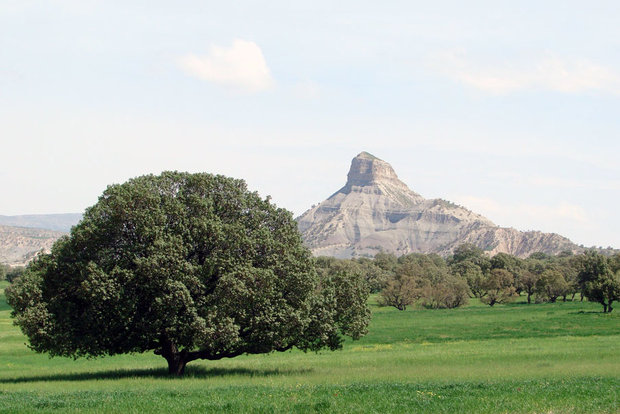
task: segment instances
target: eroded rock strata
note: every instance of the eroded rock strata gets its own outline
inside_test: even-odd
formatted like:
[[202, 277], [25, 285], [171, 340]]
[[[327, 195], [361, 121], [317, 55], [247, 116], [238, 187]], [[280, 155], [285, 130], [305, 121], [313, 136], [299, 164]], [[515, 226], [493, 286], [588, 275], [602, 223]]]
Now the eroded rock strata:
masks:
[[493, 254], [503, 252], [522, 257], [538, 251], [556, 255], [563, 250], [580, 251], [579, 247], [566, 238], [556, 234], [536, 232], [523, 232], [510, 228], [501, 228], [486, 218], [454, 203], [439, 199], [426, 199], [410, 189], [398, 177], [390, 164], [363, 151], [353, 159], [345, 185], [325, 201], [307, 211], [297, 219], [304, 241], [314, 254], [346, 258], [362, 256], [373, 256], [380, 251], [390, 252], [399, 255], [415, 252], [449, 254], [459, 245], [467, 242], [472, 243]]

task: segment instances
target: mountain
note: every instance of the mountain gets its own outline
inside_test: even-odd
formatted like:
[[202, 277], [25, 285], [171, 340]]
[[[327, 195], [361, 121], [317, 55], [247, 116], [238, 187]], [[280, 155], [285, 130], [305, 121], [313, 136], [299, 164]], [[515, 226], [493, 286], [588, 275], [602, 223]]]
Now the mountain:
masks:
[[510, 228], [499, 227], [488, 219], [463, 207], [441, 199], [426, 199], [412, 190], [398, 178], [390, 164], [366, 152], [362, 152], [353, 158], [345, 186], [321, 203], [307, 211], [296, 219], [305, 243], [315, 255], [335, 256], [341, 258], [372, 256], [381, 251], [402, 255], [415, 252], [448, 255], [460, 244], [472, 243], [493, 255], [502, 251], [522, 258], [536, 252], [555, 254], [567, 249], [576, 252], [583, 250], [568, 239], [559, 235], [539, 232], [523, 232]]
[[15, 265], [21, 265], [25, 264], [29, 261], [41, 250], [48, 252], [55, 241], [66, 233], [50, 230], [0, 225], [0, 263]]
[[69, 232], [72, 226], [76, 225], [82, 218], [82, 214], [76, 213], [67, 213], [65, 214], [51, 214], [4, 216], [0, 214], [0, 263], [16, 265], [22, 265], [27, 263], [41, 250], [48, 252], [56, 239]]
[[82, 214], [78, 213], [66, 213], [64, 214], [46, 214], [28, 215], [6, 216], [0, 215], [0, 225], [18, 227], [45, 229], [63, 232], [69, 232], [72, 226], [76, 225], [82, 219]]

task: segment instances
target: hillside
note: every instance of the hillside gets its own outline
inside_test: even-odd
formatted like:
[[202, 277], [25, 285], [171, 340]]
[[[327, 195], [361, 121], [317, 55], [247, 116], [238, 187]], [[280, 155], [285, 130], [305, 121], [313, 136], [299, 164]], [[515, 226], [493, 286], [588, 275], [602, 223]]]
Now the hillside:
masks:
[[448, 255], [459, 245], [466, 242], [474, 244], [493, 255], [502, 251], [523, 258], [537, 251], [555, 255], [564, 250], [578, 251], [583, 250], [566, 238], [556, 234], [536, 232], [523, 232], [510, 228], [499, 227], [488, 219], [465, 208], [441, 199], [426, 199], [412, 190], [398, 178], [390, 164], [363, 151], [352, 160], [345, 186], [324, 201], [306, 212], [297, 219], [304, 241], [314, 254], [346, 258], [362, 256], [373, 256], [380, 251], [401, 255], [415, 252]]
[[49, 251], [54, 242], [65, 233], [51, 230], [0, 225], [0, 263], [15, 265], [20, 265], [28, 263], [40, 250]]

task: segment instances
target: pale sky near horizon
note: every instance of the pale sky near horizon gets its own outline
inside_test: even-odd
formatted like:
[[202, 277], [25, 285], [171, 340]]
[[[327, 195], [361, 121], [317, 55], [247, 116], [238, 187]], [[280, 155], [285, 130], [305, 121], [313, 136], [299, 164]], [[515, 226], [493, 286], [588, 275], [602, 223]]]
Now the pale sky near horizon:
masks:
[[485, 216], [502, 226], [559, 233], [579, 244], [620, 248], [620, 24], [620, 2], [614, 1], [323, 1], [301, 2], [279, 1], [198, 1], [0, 0], [0, 215], [78, 212], [93, 204], [106, 186], [135, 176], [169, 170], [218, 173], [245, 179], [250, 187], [298, 215], [338, 190], [345, 182], [351, 158], [364, 150], [390, 163], [404, 183], [425, 197], [451, 200]]

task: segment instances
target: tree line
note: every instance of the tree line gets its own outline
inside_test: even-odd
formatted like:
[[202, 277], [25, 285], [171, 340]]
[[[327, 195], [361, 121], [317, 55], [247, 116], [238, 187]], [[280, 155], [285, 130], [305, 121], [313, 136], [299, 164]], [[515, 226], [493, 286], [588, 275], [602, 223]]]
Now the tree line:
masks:
[[12, 282], [24, 273], [25, 267], [23, 266], [17, 266], [13, 267], [5, 264], [0, 263], [0, 281], [7, 281]]
[[470, 298], [476, 298], [491, 306], [512, 301], [521, 295], [527, 296], [527, 302], [551, 302], [573, 300], [578, 296], [580, 300], [586, 299], [602, 304], [604, 312], [612, 312], [613, 302], [620, 300], [620, 254], [606, 256], [592, 250], [578, 255], [568, 251], [555, 255], [536, 253], [524, 259], [505, 253], [499, 253], [491, 257], [473, 244], [462, 244], [446, 259], [436, 254], [414, 253], [398, 257], [388, 253], [379, 253], [374, 258], [340, 259], [321, 257], [316, 260], [317, 266], [323, 273], [335, 269], [346, 269], [365, 279], [371, 291], [379, 294], [379, 305], [390, 306], [403, 310], [416, 302], [427, 308], [453, 308], [467, 304]]

